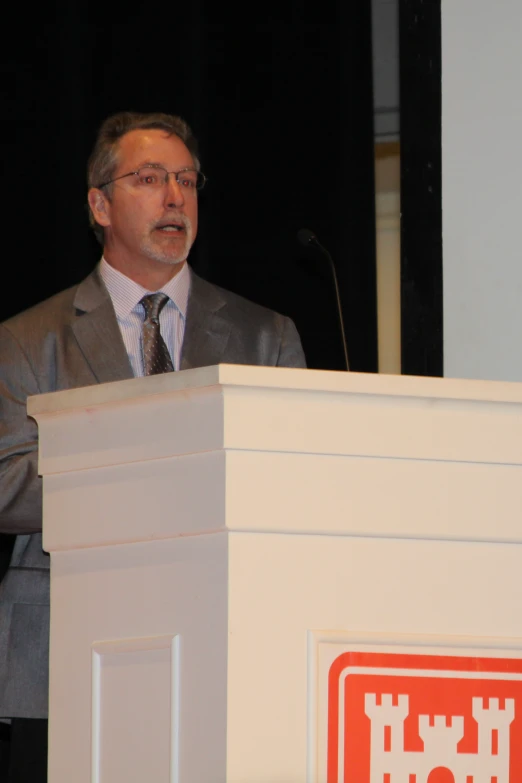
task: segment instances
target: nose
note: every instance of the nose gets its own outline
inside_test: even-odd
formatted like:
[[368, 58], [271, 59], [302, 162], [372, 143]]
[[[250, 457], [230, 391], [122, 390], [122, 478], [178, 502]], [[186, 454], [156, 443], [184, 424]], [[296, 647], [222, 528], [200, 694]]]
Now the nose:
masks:
[[176, 179], [175, 174], [169, 173], [167, 176], [167, 180], [165, 190], [165, 199], [167, 207], [174, 207], [178, 208], [184, 205], [185, 201], [184, 195], [182, 189]]

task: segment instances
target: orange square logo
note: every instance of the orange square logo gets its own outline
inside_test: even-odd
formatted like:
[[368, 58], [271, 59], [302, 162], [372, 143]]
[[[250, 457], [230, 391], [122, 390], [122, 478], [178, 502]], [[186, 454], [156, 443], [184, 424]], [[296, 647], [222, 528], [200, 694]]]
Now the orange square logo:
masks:
[[522, 779], [522, 658], [359, 651], [354, 649], [338, 654], [328, 666], [326, 753], [326, 775], [319, 775], [329, 783], [520, 783]]

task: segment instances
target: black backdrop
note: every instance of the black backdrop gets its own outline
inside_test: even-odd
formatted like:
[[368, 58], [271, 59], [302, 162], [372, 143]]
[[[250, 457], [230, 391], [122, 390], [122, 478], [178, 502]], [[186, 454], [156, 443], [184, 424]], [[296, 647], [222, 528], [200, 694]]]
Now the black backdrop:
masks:
[[210, 181], [200, 200], [200, 232], [190, 258], [196, 271], [208, 279], [293, 317], [301, 334], [310, 368], [343, 369], [343, 356], [328, 265], [299, 246], [294, 236], [301, 227], [313, 229], [334, 257], [338, 274], [352, 370], [377, 370], [371, 45], [371, 3], [323, 0], [321, 17], [329, 23], [213, 23], [202, 0], [193, 0], [180, 21], [180, 9], [164, 5], [156, 18], [148, 4], [127, 13], [127, 22], [110, 26], [81, 23], [83, 4], [77, 5], [68, 24], [48, 24], [5, 38], [1, 57], [5, 88], [2, 149], [4, 192], [4, 280], [10, 291], [0, 306], [0, 321], [84, 278], [99, 258], [100, 250], [86, 223], [85, 167], [98, 125], [110, 113], [125, 109], [179, 113], [190, 123], [200, 141], [202, 166]]

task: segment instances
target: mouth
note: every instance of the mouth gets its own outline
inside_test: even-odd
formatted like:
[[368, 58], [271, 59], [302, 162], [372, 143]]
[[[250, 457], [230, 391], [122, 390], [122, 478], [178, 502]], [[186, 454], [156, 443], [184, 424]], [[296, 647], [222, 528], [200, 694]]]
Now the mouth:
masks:
[[185, 233], [185, 226], [183, 223], [173, 222], [168, 223], [160, 224], [156, 226], [156, 230], [157, 230], [163, 233]]

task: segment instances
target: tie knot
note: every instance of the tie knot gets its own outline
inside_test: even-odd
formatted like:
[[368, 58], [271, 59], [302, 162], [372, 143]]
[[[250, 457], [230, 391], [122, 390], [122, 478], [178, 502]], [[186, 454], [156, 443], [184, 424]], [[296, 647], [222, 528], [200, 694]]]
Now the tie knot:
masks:
[[167, 295], [161, 292], [156, 293], [144, 296], [140, 301], [140, 303], [143, 307], [145, 312], [145, 320], [149, 320], [157, 322], [161, 311], [169, 298]]

